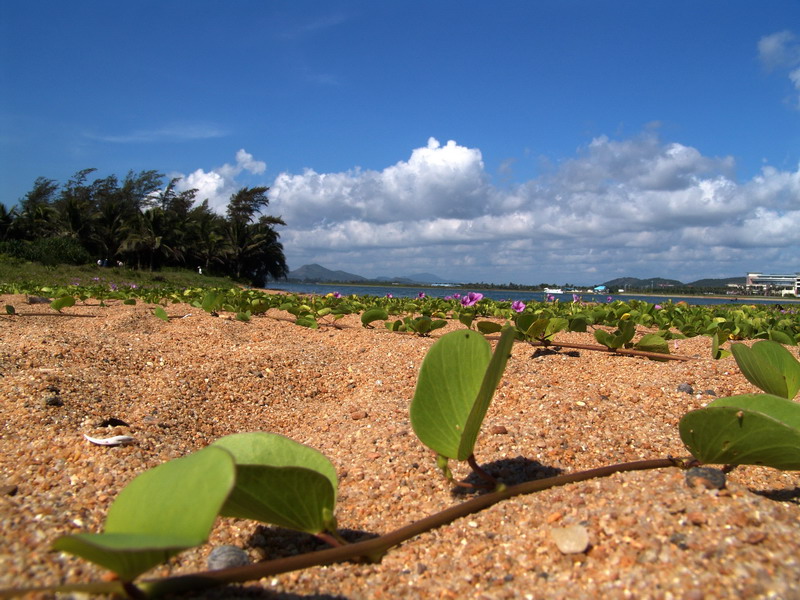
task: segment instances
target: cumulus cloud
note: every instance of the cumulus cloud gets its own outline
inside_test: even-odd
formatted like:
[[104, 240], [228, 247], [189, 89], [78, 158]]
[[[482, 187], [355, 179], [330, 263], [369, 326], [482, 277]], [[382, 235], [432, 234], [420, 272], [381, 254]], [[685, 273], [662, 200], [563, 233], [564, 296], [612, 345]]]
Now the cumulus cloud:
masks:
[[[788, 72], [788, 76], [796, 90], [800, 93], [800, 41], [793, 32], [785, 30], [762, 37], [758, 43], [759, 58], [764, 66], [770, 70], [784, 70]], [[800, 99], [798, 97], [797, 108], [800, 108]]]
[[276, 177], [270, 191], [271, 211], [283, 216], [289, 226], [281, 233], [291, 269], [313, 261], [368, 276], [396, 275], [423, 270], [435, 272], [450, 280], [588, 282], [620, 275], [694, 277], [738, 275], [749, 269], [798, 270], [794, 261], [800, 234], [800, 169], [789, 173], [766, 166], [758, 176], [744, 183], [735, 181], [733, 158], [704, 156], [698, 149], [676, 143], [664, 143], [652, 132], [629, 139], [595, 138], [575, 155], [536, 179], [510, 187], [494, 185], [486, 171], [481, 152], [449, 140], [444, 146], [432, 137], [405, 160], [380, 170], [353, 170], [337, 173], [319, 173], [309, 169], [299, 174], [281, 173]]
[[196, 197], [199, 201], [208, 199], [210, 208], [219, 213], [224, 213], [229, 199], [241, 186], [235, 178], [244, 172], [248, 172], [254, 175], [259, 175], [264, 173], [266, 169], [266, 162], [255, 160], [252, 154], [240, 149], [235, 155], [236, 163], [232, 165], [227, 163], [208, 172], [198, 169], [187, 175], [178, 173], [171, 176], [181, 178], [175, 188], [179, 191], [194, 189], [198, 190]]

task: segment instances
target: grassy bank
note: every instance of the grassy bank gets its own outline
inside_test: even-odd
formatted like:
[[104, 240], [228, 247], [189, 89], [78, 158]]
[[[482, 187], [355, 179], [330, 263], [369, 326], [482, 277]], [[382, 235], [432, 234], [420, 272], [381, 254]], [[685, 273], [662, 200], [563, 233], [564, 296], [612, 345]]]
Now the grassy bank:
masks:
[[0, 283], [20, 283], [33, 282], [37, 284], [50, 286], [76, 284], [87, 285], [96, 282], [120, 284], [132, 283], [139, 287], [154, 287], [160, 285], [166, 285], [178, 287], [198, 287], [202, 286], [231, 287], [238, 285], [228, 278], [201, 275], [191, 270], [167, 269], [153, 272], [122, 267], [100, 267], [94, 264], [77, 266], [71, 265], [46, 266], [38, 263], [0, 257]]

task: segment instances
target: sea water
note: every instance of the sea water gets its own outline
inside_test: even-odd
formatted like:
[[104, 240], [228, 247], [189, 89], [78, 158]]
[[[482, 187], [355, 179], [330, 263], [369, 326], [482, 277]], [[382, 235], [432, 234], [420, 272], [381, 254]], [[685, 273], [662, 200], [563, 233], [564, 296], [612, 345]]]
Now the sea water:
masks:
[[[487, 298], [498, 301], [510, 301], [537, 302], [546, 300], [550, 295], [545, 292], [501, 289], [478, 289], [472, 290], [462, 287], [436, 286], [368, 285], [332, 283], [293, 283], [278, 281], [271, 281], [266, 285], [268, 289], [281, 290], [293, 293], [324, 295], [337, 292], [343, 296], [351, 295], [384, 297], [390, 294], [394, 297], [417, 298], [421, 292], [427, 297], [445, 297], [457, 294], [464, 295], [471, 291], [479, 292]], [[563, 293], [551, 295], [559, 302], [573, 302], [573, 294], [579, 297], [581, 301], [604, 303], [615, 300], [623, 300], [636, 299], [655, 304], [684, 301], [688, 304], [698, 305], [743, 304], [779, 304], [784, 305], [800, 302], [800, 300], [771, 297], [767, 298], [755, 296], [716, 296], [648, 295], [617, 293], [605, 293], [564, 291]]]

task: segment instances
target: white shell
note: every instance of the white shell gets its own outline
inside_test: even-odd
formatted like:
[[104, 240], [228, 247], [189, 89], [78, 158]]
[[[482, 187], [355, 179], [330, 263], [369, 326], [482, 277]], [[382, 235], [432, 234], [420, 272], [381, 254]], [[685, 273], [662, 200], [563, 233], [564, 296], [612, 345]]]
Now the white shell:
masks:
[[109, 446], [124, 445], [130, 444], [135, 442], [134, 438], [130, 436], [120, 435], [107, 438], [95, 438], [84, 434], [85, 438], [92, 443], [99, 445]]

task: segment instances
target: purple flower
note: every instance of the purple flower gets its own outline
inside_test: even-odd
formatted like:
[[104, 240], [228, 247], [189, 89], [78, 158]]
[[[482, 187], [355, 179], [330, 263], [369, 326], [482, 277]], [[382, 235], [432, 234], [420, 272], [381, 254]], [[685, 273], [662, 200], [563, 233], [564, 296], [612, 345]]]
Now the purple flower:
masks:
[[453, 298], [458, 299], [462, 296], [458, 293], [454, 293], [453, 296]]
[[453, 296], [452, 296], [449, 295], [444, 297], [444, 300], [449, 301], [453, 300]]
[[391, 298], [389, 299], [393, 298], [393, 294], [389, 293], [387, 293], [386, 296], [386, 298]]
[[473, 292], [469, 292], [466, 296], [461, 299], [461, 304], [465, 307], [469, 307], [474, 305], [483, 298], [483, 294]]
[[659, 304], [656, 304], [654, 307], [655, 310], [661, 310], [662, 308], [663, 307]]
[[546, 301], [551, 302], [555, 302], [555, 296], [552, 294], [548, 294], [546, 297]]
[[613, 300], [612, 296], [608, 296], [606, 300], [608, 302], [606, 303], [610, 303], [614, 301]]
[[575, 302], [576, 303], [581, 301], [581, 297], [577, 294], [572, 294], [573, 302]]
[[417, 296], [420, 300], [421, 299], [425, 298], [425, 293], [423, 292], [419, 292]]
[[333, 298], [338, 299], [342, 297], [340, 293], [338, 291], [334, 291], [336, 292], [333, 292]]
[[516, 312], [521, 312], [525, 310], [526, 306], [524, 302], [517, 300], [513, 302], [512, 301], [511, 308]]
[[118, 288], [118, 286], [114, 283], [110, 283], [109, 286], [112, 291], [116, 291]]

